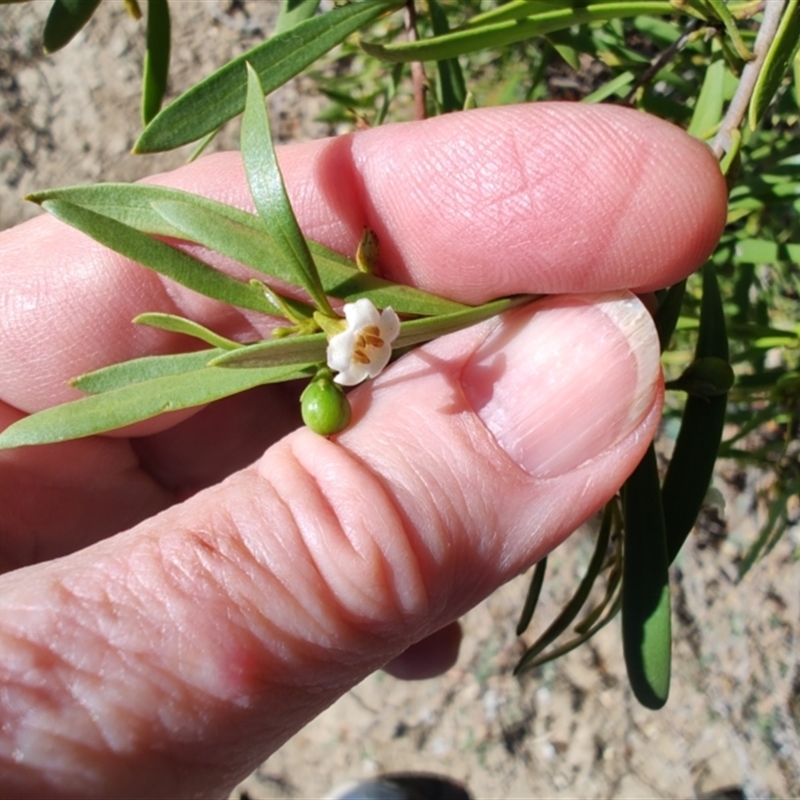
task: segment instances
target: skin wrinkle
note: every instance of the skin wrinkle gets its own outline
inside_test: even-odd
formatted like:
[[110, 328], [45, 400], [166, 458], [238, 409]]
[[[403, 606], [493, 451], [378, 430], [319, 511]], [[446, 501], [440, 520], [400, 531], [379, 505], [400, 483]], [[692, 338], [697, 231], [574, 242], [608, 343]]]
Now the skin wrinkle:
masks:
[[[247, 618], [246, 628], [256, 637], [256, 648], [263, 648], [280, 661], [282, 672], [289, 673], [295, 661], [311, 656], [312, 651], [325, 651], [334, 647], [329, 609], [325, 601], [315, 602], [314, 599], [325, 585], [312, 559], [308, 557], [302, 559], [306, 567], [305, 575], [299, 576], [297, 566], [301, 551], [296, 545], [301, 539], [297, 534], [295, 520], [280, 526], [281, 533], [271, 537], [271, 543], [278, 545], [286, 558], [254, 549], [255, 541], [245, 532], [250, 524], [243, 524], [231, 517], [232, 534], [230, 538], [241, 540], [245, 550], [251, 554], [251, 568], [247, 573], [248, 585], [229, 596], [236, 610]], [[264, 609], [252, 600], [263, 592], [265, 584], [269, 586], [270, 608]], [[290, 581], [276, 565], [291, 563], [295, 569], [294, 580]], [[272, 614], [284, 619], [282, 627], [272, 621]], [[245, 687], [248, 676], [242, 672], [241, 678]], [[287, 517], [292, 518], [291, 511], [283, 506]], [[270, 485], [269, 478], [261, 476], [260, 480]], [[281, 642], [279, 650], [273, 646], [273, 642]], [[273, 490], [276, 501], [282, 504]]]
[[[372, 630], [378, 616], [385, 620], [400, 617], [406, 624], [428, 614], [427, 599], [415, 557], [409, 549], [409, 537], [394, 509], [393, 504], [371, 472], [366, 472], [363, 464], [354, 461], [347, 449], [325, 439], [314, 441], [312, 452], [322, 450], [311, 458], [302, 448], [291, 448], [295, 462], [315, 489], [315, 501], [311, 508], [322, 508], [328, 513], [328, 527], [309, 537], [318, 522], [317, 512], [312, 511], [311, 528], [298, 516], [300, 533], [326, 584], [339, 594], [339, 604], [347, 597], [347, 606], [342, 609], [358, 628]], [[371, 531], [370, 519], [380, 518], [379, 531]], [[399, 587], [404, 587], [404, 599], [396, 593]], [[354, 616], [353, 609], [360, 605], [363, 610]], [[350, 487], [359, 486], [357, 499]], [[366, 601], [354, 602], [356, 596], [362, 596]]]
[[[176, 681], [175, 677], [161, 664], [147, 664], [147, 649], [153, 638], [153, 630], [143, 630], [138, 634], [147, 644], [132, 648], [133, 637], [130, 630], [130, 613], [119, 614], [120, 606], [109, 598], [106, 606], [112, 618], [107, 631], [98, 637], [98, 645], [94, 648], [101, 658], [80, 663], [79, 653], [86, 654], [85, 642], [81, 641], [78, 649], [66, 643], [73, 654], [72, 658], [66, 658], [74, 674], [68, 689], [77, 706], [82, 708], [98, 733], [93, 748], [98, 754], [111, 753], [117, 756], [134, 755], [143, 748], [153, 735], [153, 721], [148, 714], [148, 704], [141, 703], [141, 695], [154, 695], [152, 705], [158, 709], [156, 718], [162, 721], [166, 710], [175, 704], [176, 698], [186, 694], [186, 687]], [[93, 601], [91, 605], [85, 604], [84, 614], [75, 618], [96, 619], [97, 602]], [[119, 631], [120, 625], [127, 627], [122, 641], [115, 641], [116, 637], [108, 635]], [[173, 727], [162, 724], [162, 730], [166, 735]], [[201, 694], [202, 687], [192, 687], [194, 695]], [[98, 691], [98, 682], [103, 684], [102, 692]], [[92, 631], [85, 629], [85, 633], [91, 635]], [[80, 630], [81, 626], [76, 622], [75, 627]], [[126, 612], [132, 607], [126, 604]]]
[[[310, 559], [305, 560], [315, 570], [302, 585], [298, 585], [297, 563], [301, 540], [296, 533], [296, 523], [283, 523], [270, 541], [290, 553], [293, 558], [274, 557], [262, 547], [261, 552], [253, 551], [260, 567], [266, 571], [258, 591], [263, 595], [265, 591], [271, 594], [270, 613], [278, 611], [278, 616], [284, 618], [284, 626], [277, 630], [264, 617], [264, 610], [255, 609], [255, 614], [248, 624], [248, 628], [255, 630], [259, 641], [256, 650], [266, 648], [283, 665], [270, 679], [292, 684], [299, 677], [293, 665], [296, 660], [306, 661], [317, 660], [322, 663], [330, 660], [331, 652], [339, 651], [341, 664], [351, 660], [349, 652], [357, 652], [358, 648], [336, 643], [349, 641], [354, 631], [345, 631], [341, 624], [334, 622], [337, 617], [323, 581]], [[284, 600], [288, 599], [296, 610], [287, 615], [295, 620], [293, 625], [285, 626], [287, 614], [275, 607], [276, 589], [283, 589]], [[228, 532], [228, 538], [247, 540], [251, 547], [254, 543], [240, 522], [232, 517], [237, 533]], [[247, 601], [247, 590], [244, 594], [230, 599], [238, 609], [247, 612], [254, 608]], [[290, 586], [282, 575], [288, 563], [292, 567], [294, 580]], [[275, 652], [271, 645], [272, 641], [283, 642], [282, 653]], [[317, 636], [309, 627], [310, 621], [316, 621]], [[284, 547], [283, 542], [287, 539], [292, 539], [291, 547]], [[247, 493], [252, 497], [260, 493], [256, 491]], [[246, 676], [244, 690], [251, 691], [253, 687], [247, 688]], [[309, 617], [309, 613], [313, 608], [318, 610]], [[264, 622], [268, 622], [269, 630], [264, 629]], [[271, 586], [273, 590], [265, 590], [264, 586]], [[313, 599], [320, 595], [319, 603]], [[254, 515], [260, 514], [255, 508]]]
[[[419, 618], [442, 613], [442, 598], [448, 595], [454, 581], [452, 575], [446, 574], [443, 568], [457, 526], [448, 526], [445, 522], [446, 515], [443, 506], [453, 507], [447, 493], [440, 494], [438, 503], [435, 487], [440, 487], [439, 477], [422, 471], [418, 465], [398, 451], [395, 456], [397, 467], [393, 474], [406, 476], [401, 485], [397, 480], [383, 480], [387, 497], [413, 496], [419, 507], [431, 510], [427, 513], [417, 514], [412, 521], [402, 503], [392, 500], [392, 504], [401, 521], [403, 531], [421, 573], [437, 575], [437, 585], [428, 589], [428, 583], [423, 580], [426, 599], [425, 607], [420, 609]], [[409, 435], [415, 426], [409, 425]], [[412, 451], [416, 445], [409, 441]], [[425, 445], [432, 445], [429, 439]]]
[[[153, 630], [149, 625], [139, 631], [131, 630], [132, 617], [147, 623], [148, 617], [135, 611], [143, 602], [146, 607], [163, 599], [149, 592], [148, 582], [139, 580], [139, 573], [134, 571], [125, 576], [128, 580], [107, 582], [106, 587], [124, 589], [108, 595], [103, 605], [111, 616], [97, 652], [116, 655], [120, 663], [85, 665], [83, 671], [104, 682], [103, 693], [90, 689], [84, 693], [87, 699], [105, 697], [98, 716], [106, 718], [107, 726], [102, 731], [106, 748], [115, 754], [136, 753], [153, 736], [152, 721], [148, 721], [148, 704], [143, 704], [135, 698], [154, 694], [152, 705], [158, 709], [158, 718], [162, 720], [164, 735], [170, 736], [176, 728], [175, 721], [167, 719], [171, 709], [199, 707], [201, 698], [209, 696], [207, 680], [186, 682], [187, 674], [179, 682], [169, 668], [161, 664], [147, 663], [148, 650], [152, 646]], [[104, 619], [97, 616], [98, 596], [79, 600], [86, 613], [76, 615], [76, 619]], [[83, 701], [73, 684], [72, 693], [92, 717], [88, 702]], [[169, 602], [161, 602], [165, 618], [174, 620]], [[145, 691], [134, 691], [131, 684], [133, 676], [137, 676]], [[180, 633], [177, 642], [179, 647], [186, 634], [179, 624], [172, 624]], [[159, 632], [157, 637], [170, 646], [169, 638]], [[115, 684], [113, 678], [118, 675], [125, 678], [123, 684]], [[176, 700], [182, 696], [193, 698], [191, 702]], [[114, 713], [108, 714], [108, 704], [116, 708]], [[179, 657], [177, 662], [185, 666], [185, 659]], [[133, 727], [130, 720], [139, 720], [139, 724]], [[116, 636], [123, 629], [123, 637]], [[73, 667], [78, 668], [78, 663], [73, 661]]]
[[[9, 725], [8, 713], [13, 709], [13, 703], [8, 696], [13, 684], [4, 679], [3, 706], [6, 710], [4, 729], [13, 728], [13, 740], [6, 744], [3, 760], [13, 765], [15, 772], [17, 764], [14, 753], [23, 753], [29, 769], [56, 785], [63, 776], [76, 773], [75, 764], [91, 764], [91, 759], [74, 755], [100, 752], [102, 748], [96, 746], [102, 739], [100, 728], [75, 689], [74, 679], [60, 686], [54, 679], [62, 673], [71, 671], [74, 666], [61, 658], [62, 669], [54, 673], [52, 667], [46, 668], [47, 678], [34, 689], [30, 684], [38, 673], [27, 670], [20, 674], [27, 686], [18, 682], [13, 691], [20, 695], [22, 713], [14, 725]], [[46, 687], [49, 697], [60, 695], [64, 697], [68, 696], [78, 702], [68, 706], [62, 701], [57, 704], [59, 709], [55, 714], [50, 713], [51, 703], [43, 709], [41, 700], [42, 690]], [[28, 747], [27, 739], [38, 743], [38, 747]], [[97, 734], [93, 737], [86, 736], [90, 728]], [[48, 660], [56, 655], [51, 651], [47, 651]], [[53, 718], [59, 721], [58, 728], [53, 727]], [[72, 769], [63, 769], [62, 764], [71, 765]], [[35, 699], [26, 699], [32, 691]], [[67, 720], [63, 719], [65, 710], [69, 715]]]
[[[252, 682], [252, 671], [228, 666], [233, 662], [243, 667], [243, 662], [237, 660], [237, 653], [257, 652], [270, 638], [279, 639], [282, 632], [269, 618], [255, 608], [252, 598], [258, 591], [258, 565], [251, 557], [241, 537], [235, 534], [224, 535], [228, 528], [220, 518], [224, 510], [210, 522], [215, 524], [216, 536], [207, 537], [192, 529], [183, 529], [174, 536], [156, 544], [168, 585], [173, 589], [173, 597], [165, 600], [167, 615], [172, 621], [172, 628], [181, 632], [177, 644], [181, 651], [173, 661], [181, 665], [181, 679], [213, 699], [214, 703], [240, 703], [239, 693]], [[208, 606], [225, 608], [224, 621], [210, 628], [195, 629], [193, 618], [198, 597], [205, 597]], [[217, 540], [223, 548], [209, 542], [209, 538]], [[210, 647], [214, 654], [213, 659], [207, 656]], [[236, 556], [239, 549], [243, 551], [243, 557]]]
[[[389, 474], [408, 476], [403, 482], [403, 489], [408, 497], [413, 497], [416, 506], [430, 511], [417, 515], [415, 522], [406, 523], [405, 529], [419, 532], [413, 539], [424, 543], [428, 573], [437, 575], [437, 584], [431, 598], [431, 609], [442, 612], [442, 598], [449, 596], [457, 579], [453, 571], [445, 571], [450, 549], [457, 546], [459, 534], [466, 526], [457, 508], [469, 508], [472, 504], [460, 490], [459, 480], [448, 459], [443, 459], [436, 465], [440, 472], [434, 473], [399, 452], [396, 457], [403, 462]], [[425, 430], [424, 425], [409, 424], [408, 429], [410, 453], [422, 447], [447, 453], [451, 441], [431, 440], [430, 435], [420, 442], [412, 431]], [[391, 493], [399, 492], [395, 484]]]
[[[392, 528], [408, 547], [410, 556], [407, 566], [410, 572], [413, 568], [414, 579], [411, 583], [413, 588], [403, 590], [397, 598], [397, 608], [405, 616], [407, 624], [412, 625], [433, 614], [433, 607], [427, 585], [423, 578], [425, 557], [429, 552], [428, 547], [423, 547], [421, 537], [413, 534], [414, 529], [402, 505], [395, 496], [394, 486], [379, 470], [344, 445], [349, 457], [363, 473], [370, 476], [370, 481], [380, 488], [369, 495], [373, 505], [382, 510], [378, 515], [383, 525], [389, 520], [394, 521]], [[418, 608], [417, 612], [413, 615], [408, 614], [408, 608]]]

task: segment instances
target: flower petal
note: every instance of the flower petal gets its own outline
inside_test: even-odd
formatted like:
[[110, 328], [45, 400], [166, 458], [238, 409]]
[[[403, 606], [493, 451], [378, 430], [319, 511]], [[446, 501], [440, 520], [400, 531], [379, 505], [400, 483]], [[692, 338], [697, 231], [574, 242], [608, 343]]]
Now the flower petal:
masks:
[[328, 366], [337, 373], [333, 381], [341, 385], [350, 386], [361, 382], [368, 377], [373, 378], [383, 370], [391, 358], [392, 344], [399, 334], [400, 324], [397, 314], [389, 307], [380, 312], [368, 298], [362, 298], [353, 303], [344, 304], [344, 313], [347, 324], [346, 330], [331, 337], [328, 342], [327, 355]]
[[390, 307], [386, 307], [381, 313], [379, 326], [385, 343], [389, 344], [393, 343], [399, 334], [400, 330], [400, 322], [397, 313]]

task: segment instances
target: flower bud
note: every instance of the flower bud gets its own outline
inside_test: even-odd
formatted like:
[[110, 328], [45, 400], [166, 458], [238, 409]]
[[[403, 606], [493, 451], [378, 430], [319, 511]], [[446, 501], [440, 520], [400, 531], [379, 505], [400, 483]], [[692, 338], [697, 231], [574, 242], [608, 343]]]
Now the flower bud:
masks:
[[681, 390], [695, 396], [710, 397], [723, 395], [730, 389], [734, 382], [734, 373], [729, 363], [722, 359], [708, 355], [693, 361], [679, 378], [666, 384], [666, 388]]
[[351, 420], [351, 410], [349, 402], [344, 392], [339, 385], [333, 382], [330, 371], [322, 368], [301, 395], [301, 408], [302, 418], [306, 426], [314, 432], [324, 436], [332, 435], [345, 429]]

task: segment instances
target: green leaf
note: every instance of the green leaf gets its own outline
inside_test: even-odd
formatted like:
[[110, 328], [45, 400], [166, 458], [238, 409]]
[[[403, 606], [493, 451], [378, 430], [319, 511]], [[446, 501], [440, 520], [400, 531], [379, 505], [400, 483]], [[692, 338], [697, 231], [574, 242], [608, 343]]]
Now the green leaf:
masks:
[[751, 98], [748, 113], [748, 121], [751, 129], [755, 130], [780, 86], [800, 48], [800, 12], [798, 8], [798, 0], [789, 0], [783, 12], [778, 30], [770, 46], [759, 74]]
[[381, 45], [362, 41], [361, 46], [368, 54], [388, 62], [428, 61], [448, 59], [467, 53], [489, 48], [501, 48], [513, 43], [585, 23], [606, 21], [614, 18], [636, 16], [640, 14], [669, 14], [674, 12], [674, 7], [666, 0], [619, 0], [615, 2], [600, 2], [576, 3], [567, 7], [553, 8], [552, 4], [533, 4], [541, 9], [523, 18], [517, 18], [487, 21], [485, 14], [479, 24], [473, 19], [472, 24], [447, 34], [413, 42], [387, 45]]
[[133, 323], [145, 325], [159, 329], [187, 335], [205, 342], [213, 347], [228, 350], [239, 348], [241, 344], [219, 335], [196, 322], [176, 315], [156, 312], [151, 312], [138, 315], [133, 319]]
[[388, 281], [377, 276], [360, 272], [353, 261], [317, 243], [309, 242], [309, 247], [318, 267], [325, 290], [331, 296], [351, 302], [363, 297], [370, 299], [378, 308], [392, 307], [399, 314], [429, 316], [449, 314], [468, 310], [469, 306], [409, 286]]
[[[673, 561], [693, 527], [709, 486], [721, 440], [727, 406], [727, 394], [711, 397], [689, 396], [684, 407], [680, 428], [662, 489], [662, 496], [669, 562]], [[694, 359], [712, 357], [728, 361], [728, 343], [725, 319], [719, 288], [713, 266], [709, 261], [703, 268], [703, 295], [701, 303], [700, 325]]]
[[742, 36], [730, 11], [727, 4], [727, 0], [707, 0], [707, 2], [714, 12], [722, 22], [738, 56], [745, 61], [749, 61], [753, 59], [754, 55], [746, 46], [742, 38]]
[[779, 262], [794, 263], [800, 262], [800, 244], [788, 243], [778, 243], [771, 240], [749, 239], [736, 239], [735, 248], [736, 259], [740, 263], [765, 264], [775, 264]]
[[599, 531], [591, 561], [585, 573], [574, 594], [555, 619], [531, 647], [527, 650], [514, 669], [515, 675], [534, 666], [537, 656], [566, 631], [585, 605], [606, 558], [612, 526], [612, 517], [609, 509], [607, 508]]
[[257, 287], [229, 277], [187, 254], [115, 220], [63, 200], [46, 200], [41, 205], [54, 216], [87, 234], [100, 243], [196, 292], [236, 306], [274, 315], [274, 308]]
[[99, 4], [100, 0], [55, 0], [50, 9], [45, 25], [43, 37], [44, 49], [46, 53], [52, 53], [64, 47], [86, 24], [92, 16]]
[[567, 642], [539, 656], [526, 665], [526, 669], [534, 669], [546, 663], [554, 661], [572, 651], [590, 639], [604, 627], [612, 621], [620, 609], [621, 601], [621, 596], [617, 596], [609, 607], [608, 602], [600, 608], [601, 613], [606, 612], [591, 627], [584, 629], [582, 623], [574, 628], [581, 633]]
[[[480, 27], [494, 23], [519, 20], [536, 15], [553, 11], [556, 4], [553, 0], [512, 0], [500, 5], [496, 8], [473, 17], [462, 27]], [[574, 0], [561, 0], [561, 7], [566, 8], [574, 4]]]
[[663, 353], [667, 348], [678, 321], [685, 293], [686, 278], [669, 288], [660, 302], [654, 318], [655, 325], [658, 333], [660, 349]]
[[0, 436], [0, 449], [22, 446], [53, 443], [107, 432], [172, 411], [200, 406], [263, 384], [288, 380], [303, 376], [312, 365], [294, 365], [285, 367], [248, 370], [225, 370], [209, 367], [158, 377], [109, 390], [44, 410], [20, 420], [4, 430]]
[[[195, 197], [186, 194], [182, 200], [153, 200], [151, 206], [167, 223], [172, 235], [191, 240], [218, 252], [276, 279], [291, 282], [294, 272], [285, 270], [286, 260], [280, 256], [274, 240], [259, 224], [255, 216], [200, 198], [198, 203], [184, 199]], [[358, 270], [355, 262], [313, 242], [307, 243], [319, 273], [323, 289], [327, 295], [351, 302], [366, 296], [379, 308], [390, 306], [400, 313], [426, 316], [465, 310], [465, 306], [407, 286], [396, 284]]]
[[737, 581], [741, 581], [754, 565], [760, 557], [767, 554], [776, 544], [790, 526], [790, 514], [789, 510], [792, 497], [800, 491], [800, 476], [798, 479], [790, 482], [784, 486], [780, 486], [778, 496], [773, 499], [770, 505], [767, 520], [755, 540], [745, 553], [738, 567]]
[[588, 104], [599, 103], [614, 95], [625, 89], [633, 83], [636, 77], [632, 71], [625, 71], [603, 85], [593, 92], [583, 98], [581, 102]]
[[535, 565], [533, 574], [526, 598], [516, 630], [517, 636], [521, 636], [527, 629], [531, 622], [536, 609], [543, 585], [546, 572], [547, 560], [546, 556]]
[[269, 93], [283, 85], [354, 32], [386, 12], [400, 7], [404, 0], [369, 0], [312, 17], [236, 58], [186, 92], [157, 115], [143, 132], [134, 147], [134, 152], [145, 153], [172, 149], [201, 138], [244, 110], [248, 82], [243, 64], [250, 63], [259, 75], [265, 93]]
[[[444, 113], [462, 110], [466, 100], [466, 89], [463, 75], [458, 59], [448, 59], [437, 62], [437, 92], [439, 105]], [[441, 6], [439, 0], [428, 0], [428, 6], [433, 31], [435, 35], [442, 35], [449, 32], [449, 26], [447, 17]]]
[[326, 358], [327, 338], [323, 332], [314, 334], [300, 335], [265, 340], [260, 342], [224, 352], [209, 362], [210, 366], [219, 367], [232, 367], [242, 369], [248, 369], [283, 366], [285, 365], [324, 362]]
[[313, 17], [316, 13], [321, 0], [282, 0], [275, 31], [276, 35], [292, 29], [302, 22]]
[[71, 380], [69, 384], [87, 394], [96, 394], [161, 377], [196, 371], [207, 366], [208, 362], [225, 351], [220, 348], [211, 348], [193, 352], [142, 357], [104, 367]]
[[317, 269], [293, 212], [278, 164], [272, 141], [269, 122], [264, 101], [264, 95], [256, 71], [247, 63], [248, 85], [246, 106], [242, 122], [241, 141], [242, 158], [248, 182], [255, 206], [266, 231], [276, 244], [275, 255], [282, 259], [284, 268], [290, 275], [290, 282], [306, 290], [319, 311], [331, 317], [335, 316], [323, 289]]
[[462, 311], [422, 319], [418, 319], [402, 322], [400, 333], [395, 343], [395, 348], [411, 347], [457, 331], [491, 318], [515, 307], [529, 303], [538, 298], [534, 295], [520, 295], [500, 299]]
[[696, 102], [691, 121], [688, 130], [689, 134], [698, 138], [705, 139], [712, 135], [722, 119], [724, 95], [725, 65], [724, 58], [711, 63], [706, 70], [702, 86]]
[[[308, 357], [309, 361], [316, 357], [320, 361], [324, 361], [327, 341], [324, 333], [264, 341], [222, 354], [211, 362], [215, 366], [246, 368], [287, 363], [287, 359], [299, 360]], [[534, 296], [524, 295], [511, 298], [505, 298], [463, 311], [439, 316], [402, 322], [399, 335], [394, 344], [395, 350], [420, 344], [443, 335], [460, 330], [497, 315], [514, 307], [533, 300]]]
[[623, 488], [624, 526], [624, 556], [622, 598], [622, 624], [624, 656], [631, 687], [640, 703], [651, 710], [661, 708], [666, 702], [669, 692], [671, 668], [671, 613], [666, 535], [655, 449], [652, 445]]
[[146, 47], [143, 70], [142, 105], [142, 118], [144, 126], [148, 124], [160, 110], [167, 88], [170, 54], [170, 45], [171, 29], [168, 0], [148, 0]]
[[[287, 281], [288, 275], [278, 270], [283, 261], [273, 256], [276, 246], [255, 215], [227, 205], [178, 190], [144, 184], [97, 184], [44, 191], [28, 197], [35, 202], [42, 203], [47, 200], [65, 200], [88, 210], [97, 212], [143, 232], [194, 241], [268, 275]], [[352, 301], [366, 296], [379, 308], [390, 306], [399, 313], [427, 316], [466, 310], [468, 306], [407, 286], [397, 284], [358, 271], [353, 261], [318, 244], [309, 241], [309, 247], [320, 274], [324, 289], [329, 296]]]

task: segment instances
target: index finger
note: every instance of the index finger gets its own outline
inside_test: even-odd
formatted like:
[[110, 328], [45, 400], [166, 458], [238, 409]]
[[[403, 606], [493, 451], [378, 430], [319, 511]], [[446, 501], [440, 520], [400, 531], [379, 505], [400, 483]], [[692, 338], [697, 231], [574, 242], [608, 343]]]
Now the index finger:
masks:
[[[708, 148], [658, 119], [619, 108], [545, 103], [453, 114], [418, 123], [395, 124], [347, 136], [284, 148], [280, 154], [285, 180], [305, 235], [352, 256], [364, 225], [378, 233], [382, 273], [469, 304], [512, 293], [594, 292], [623, 288], [650, 289], [672, 283], [697, 267], [715, 245], [725, 219], [725, 185]], [[183, 346], [173, 334], [133, 327], [131, 317], [148, 310], [183, 314], [228, 336], [258, 328], [258, 318], [194, 294], [107, 250], [53, 220], [37, 219], [0, 236], [3, 266], [0, 327], [0, 399], [27, 412], [76, 396], [64, 383], [71, 377], [103, 365]], [[251, 207], [238, 153], [212, 156], [155, 180], [243, 207]], [[207, 253], [209, 262], [224, 265], [224, 260]]]

